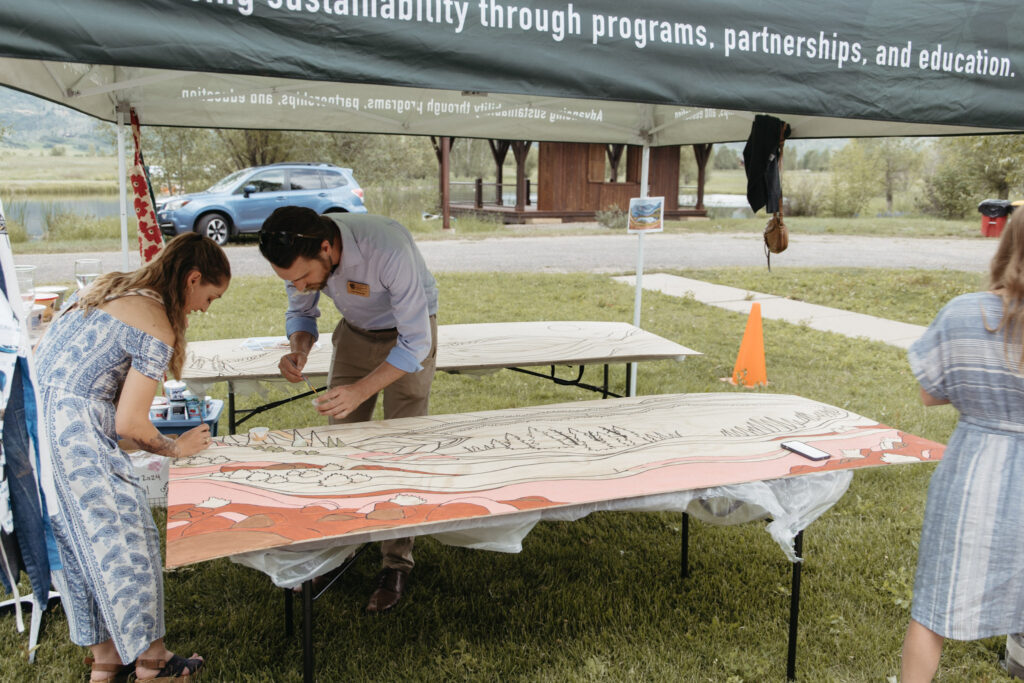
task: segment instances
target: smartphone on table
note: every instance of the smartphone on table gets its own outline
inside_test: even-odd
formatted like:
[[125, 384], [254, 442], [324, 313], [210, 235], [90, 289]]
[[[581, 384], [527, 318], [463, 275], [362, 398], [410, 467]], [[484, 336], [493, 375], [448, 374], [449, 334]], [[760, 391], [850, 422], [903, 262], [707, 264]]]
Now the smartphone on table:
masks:
[[783, 449], [796, 453], [801, 456], [811, 460], [818, 461], [830, 459], [831, 455], [827, 452], [798, 440], [790, 440], [779, 443]]

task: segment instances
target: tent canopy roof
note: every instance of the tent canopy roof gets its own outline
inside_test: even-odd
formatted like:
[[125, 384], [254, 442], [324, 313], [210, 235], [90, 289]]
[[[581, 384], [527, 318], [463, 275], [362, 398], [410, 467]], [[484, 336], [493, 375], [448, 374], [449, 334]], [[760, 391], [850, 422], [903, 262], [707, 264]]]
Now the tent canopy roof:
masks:
[[773, 113], [791, 124], [795, 138], [965, 134], [1024, 130], [1024, 48], [1012, 41], [1024, 33], [1024, 6], [1016, 0], [884, 0], [853, 5], [833, 0], [700, 0], [684, 3], [666, 0], [503, 3], [493, 0], [89, 0], [0, 1], [0, 83], [111, 121], [119, 103], [129, 103], [148, 125], [364, 132], [665, 145], [744, 140], [754, 113]]

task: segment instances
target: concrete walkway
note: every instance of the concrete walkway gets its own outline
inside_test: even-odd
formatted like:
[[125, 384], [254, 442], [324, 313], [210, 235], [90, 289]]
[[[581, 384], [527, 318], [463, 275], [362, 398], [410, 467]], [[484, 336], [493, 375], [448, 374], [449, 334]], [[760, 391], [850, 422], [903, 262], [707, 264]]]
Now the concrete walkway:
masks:
[[[777, 296], [660, 273], [643, 274], [642, 283], [644, 290], [658, 291], [672, 296], [691, 297], [700, 302], [748, 315], [754, 302], [760, 302], [762, 319], [777, 319], [819, 330], [879, 341], [906, 349], [924, 332], [925, 327], [827, 307]], [[635, 286], [635, 276], [621, 276], [613, 279]]]

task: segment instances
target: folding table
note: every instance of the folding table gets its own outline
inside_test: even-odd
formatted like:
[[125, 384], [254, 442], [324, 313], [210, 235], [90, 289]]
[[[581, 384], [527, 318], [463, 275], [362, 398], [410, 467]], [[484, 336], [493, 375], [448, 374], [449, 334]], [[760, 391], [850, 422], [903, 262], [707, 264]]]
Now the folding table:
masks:
[[[692, 501], [723, 497], [756, 504], [774, 519], [767, 529], [795, 561], [793, 543], [802, 530], [843, 495], [853, 468], [938, 461], [944, 447], [834, 406], [791, 395], [723, 392], [703, 394], [655, 395], [275, 431], [258, 440], [245, 433], [218, 438], [214, 447], [186, 461], [176, 460], [170, 474], [167, 523], [167, 565], [173, 567], [225, 556], [262, 570], [287, 591], [286, 610], [290, 608], [291, 588], [302, 585], [304, 621], [304, 668], [306, 680], [313, 680], [312, 578], [342, 564], [363, 543], [407, 536], [432, 535], [443, 543], [517, 553], [522, 538], [542, 519], [573, 520], [597, 510], [692, 510]], [[794, 676], [800, 565], [795, 565], [787, 669]], [[799, 439], [831, 454], [827, 461], [810, 461], [779, 447], [786, 439]]]
[[[698, 352], [627, 323], [588, 321], [557, 321], [553, 322], [513, 322], [442, 325], [438, 328], [437, 370], [450, 373], [483, 373], [506, 369], [545, 378], [557, 383], [599, 392], [605, 397], [618, 395], [609, 390], [609, 367], [611, 363], [625, 363], [627, 369], [626, 386], [629, 387], [631, 362], [671, 359], [681, 360]], [[234, 433], [239, 425], [259, 413], [297, 399], [311, 396], [313, 392], [303, 392], [289, 398], [246, 409], [236, 408], [236, 394], [250, 392], [258, 382], [283, 381], [277, 366], [281, 356], [288, 352], [288, 341], [283, 336], [191, 342], [181, 377], [197, 395], [204, 395], [209, 384], [222, 381], [228, 382], [228, 433]], [[313, 381], [321, 381], [328, 375], [332, 351], [328, 335], [324, 335], [310, 354], [304, 371]], [[587, 365], [604, 365], [603, 383], [599, 386], [581, 382]], [[556, 377], [555, 366], [579, 366], [576, 378]], [[548, 374], [529, 369], [536, 366], [550, 366]]]

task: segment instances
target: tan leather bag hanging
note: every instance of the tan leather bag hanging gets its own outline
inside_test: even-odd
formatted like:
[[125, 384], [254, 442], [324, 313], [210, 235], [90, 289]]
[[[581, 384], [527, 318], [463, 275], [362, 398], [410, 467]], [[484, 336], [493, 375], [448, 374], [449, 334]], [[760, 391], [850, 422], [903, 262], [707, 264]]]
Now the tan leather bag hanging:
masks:
[[[779, 197], [778, 209], [768, 221], [763, 233], [768, 270], [770, 271], [770, 254], [775, 253], [780, 253], [788, 247], [788, 230], [783, 220], [783, 199], [781, 193]], [[784, 125], [780, 134], [778, 168], [781, 187], [782, 165], [782, 158], [785, 135], [788, 125]]]

